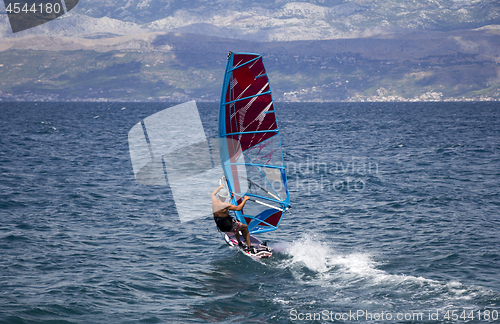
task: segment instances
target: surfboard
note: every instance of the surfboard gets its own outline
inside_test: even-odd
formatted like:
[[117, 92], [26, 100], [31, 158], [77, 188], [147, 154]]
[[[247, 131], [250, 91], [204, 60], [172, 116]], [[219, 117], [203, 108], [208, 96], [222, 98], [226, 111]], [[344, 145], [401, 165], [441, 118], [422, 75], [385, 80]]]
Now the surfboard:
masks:
[[244, 254], [253, 258], [268, 258], [272, 256], [272, 251], [270, 247], [268, 247], [266, 242], [263, 242], [251, 235], [250, 234], [250, 239], [251, 245], [257, 249], [257, 253], [253, 254], [247, 251], [246, 250], [245, 240], [242, 234], [240, 232], [240, 239], [245, 244], [241, 247], [239, 246], [234, 233], [228, 232], [225, 235], [225, 240], [228, 245], [232, 247], [238, 247]]

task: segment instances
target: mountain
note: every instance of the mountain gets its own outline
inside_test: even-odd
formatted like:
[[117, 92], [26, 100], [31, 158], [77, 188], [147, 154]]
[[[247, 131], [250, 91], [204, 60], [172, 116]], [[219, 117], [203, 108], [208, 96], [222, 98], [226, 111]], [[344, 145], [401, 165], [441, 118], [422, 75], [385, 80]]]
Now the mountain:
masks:
[[227, 51], [246, 51], [262, 53], [269, 72], [276, 100], [287, 101], [408, 100], [428, 100], [491, 99], [500, 98], [500, 3], [496, 0], [454, 1], [450, 0], [408, 1], [323, 0], [307, 1], [232, 1], [130, 0], [119, 6], [116, 2], [87, 0], [64, 16], [41, 26], [15, 34], [11, 33], [5, 19], [0, 19], [0, 99], [45, 100], [218, 100]]
[[[132, 29], [136, 32], [179, 32], [255, 41], [275, 41], [316, 40], [365, 37], [384, 34], [405, 33], [412, 31], [448, 31], [462, 29], [471, 29], [500, 23], [500, 2], [496, 0], [475, 0], [469, 1], [435, 0], [311, 0], [306, 1], [262, 0], [251, 1], [241, 0], [221, 0], [217, 1], [193, 0], [130, 0], [121, 5], [109, 0], [88, 0], [80, 3], [71, 13], [51, 23], [29, 31], [23, 34], [36, 34], [76, 36], [89, 36], [100, 32], [122, 35], [121, 26], [125, 25], [128, 32]], [[3, 24], [3, 37], [10, 35], [5, 18]]]

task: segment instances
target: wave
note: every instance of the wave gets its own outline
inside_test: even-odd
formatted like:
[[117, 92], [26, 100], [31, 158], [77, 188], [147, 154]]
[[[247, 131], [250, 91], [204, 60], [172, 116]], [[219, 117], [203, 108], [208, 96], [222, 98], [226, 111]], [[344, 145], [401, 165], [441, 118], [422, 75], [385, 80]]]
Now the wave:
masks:
[[[412, 309], [422, 311], [446, 310], [450, 307], [459, 307], [469, 309], [479, 309], [500, 300], [500, 294], [479, 286], [463, 284], [456, 280], [442, 281], [425, 278], [417, 275], [395, 274], [379, 269], [380, 264], [391, 261], [376, 261], [373, 255], [365, 252], [343, 253], [337, 251], [327, 244], [327, 240], [316, 234], [304, 234], [302, 237], [290, 243], [281, 243], [277, 245], [282, 251], [275, 266], [283, 270], [290, 272], [298, 286], [309, 287], [315, 294], [309, 297], [316, 299], [319, 293], [324, 300], [335, 300], [337, 305], [344, 306], [362, 305], [369, 309], [378, 309], [382, 307], [390, 311], [405, 309]], [[287, 298], [282, 298], [282, 304], [286, 302]], [[385, 257], [377, 255], [377, 260]]]

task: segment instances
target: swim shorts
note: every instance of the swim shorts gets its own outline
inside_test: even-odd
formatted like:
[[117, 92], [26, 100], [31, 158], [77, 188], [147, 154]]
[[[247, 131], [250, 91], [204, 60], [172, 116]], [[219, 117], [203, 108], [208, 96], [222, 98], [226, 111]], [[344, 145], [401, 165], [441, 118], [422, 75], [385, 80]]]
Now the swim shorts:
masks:
[[235, 232], [240, 230], [243, 224], [238, 221], [233, 217], [230, 216], [226, 217], [214, 217], [214, 219], [220, 231], [225, 232]]

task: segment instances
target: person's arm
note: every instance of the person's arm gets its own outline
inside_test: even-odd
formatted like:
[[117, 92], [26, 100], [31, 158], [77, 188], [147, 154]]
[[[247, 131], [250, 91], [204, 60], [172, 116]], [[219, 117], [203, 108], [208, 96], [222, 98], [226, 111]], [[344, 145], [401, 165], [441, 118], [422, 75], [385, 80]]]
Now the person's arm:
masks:
[[245, 196], [242, 201], [238, 206], [232, 205], [230, 205], [228, 209], [230, 210], [237, 211], [241, 211], [246, 203], [246, 201], [250, 199], [248, 196]]
[[218, 187], [212, 192], [211, 197], [212, 202], [214, 202], [214, 200], [217, 200], [216, 196], [215, 196], [220, 189], [225, 187], [223, 186], [225, 185], [220, 184], [222, 185], [218, 185], [220, 186]]

